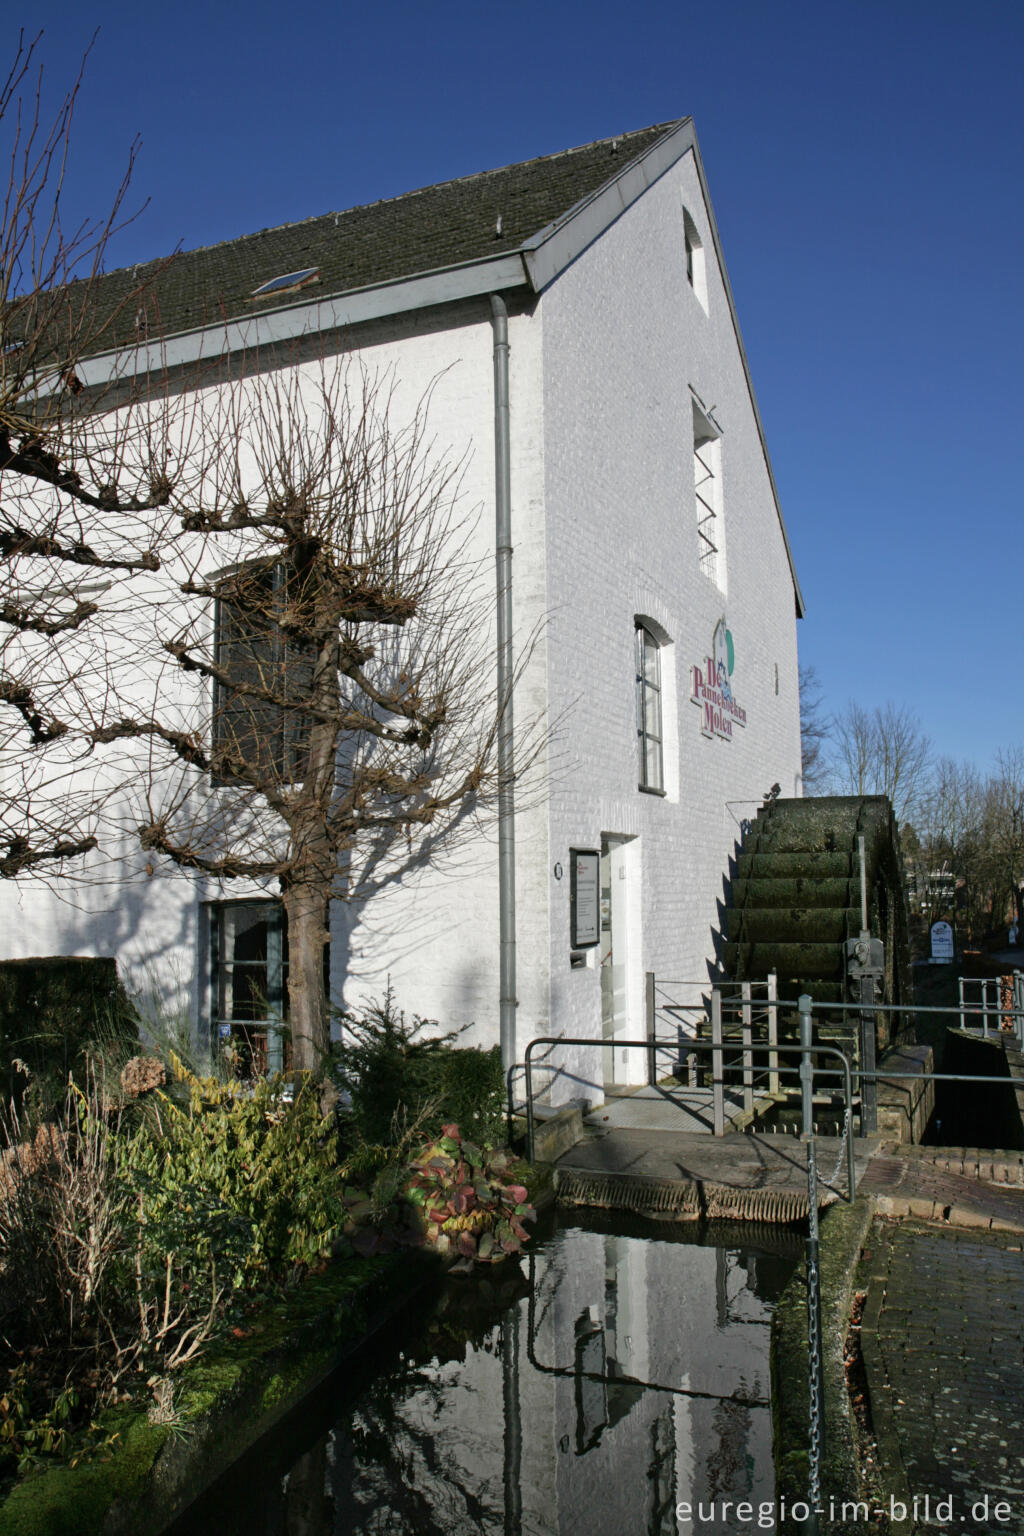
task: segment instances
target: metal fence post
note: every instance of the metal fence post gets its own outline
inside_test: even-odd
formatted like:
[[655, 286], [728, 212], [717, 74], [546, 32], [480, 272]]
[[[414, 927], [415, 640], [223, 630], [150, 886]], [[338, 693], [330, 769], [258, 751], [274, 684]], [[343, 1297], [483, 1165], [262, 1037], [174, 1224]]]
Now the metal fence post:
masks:
[[648, 1055], [648, 1085], [654, 1087], [657, 1082], [656, 1059], [656, 1052], [654, 1048], [655, 1034], [655, 973], [647, 971], [645, 975], [645, 993], [646, 1037], [652, 1043]]
[[527, 1047], [525, 1058], [526, 1102], [527, 1137], [527, 1159], [532, 1165], [535, 1157], [535, 1130], [533, 1096], [532, 1064], [531, 1053], [533, 1041]]
[[753, 1063], [752, 1038], [751, 983], [746, 981], [741, 984], [741, 1023], [743, 1055], [742, 1060], [743, 1106], [746, 1113], [753, 1111]]
[[808, 1234], [806, 1244], [807, 1316], [809, 1407], [808, 1517], [803, 1526], [809, 1536], [818, 1536], [817, 1510], [821, 1507], [821, 1471], [825, 1444], [823, 1347], [821, 1313], [816, 1153], [814, 1131], [807, 1135]]
[[767, 976], [768, 1022], [768, 1035], [769, 1051], [768, 1055], [769, 1075], [769, 1094], [778, 1095], [780, 1091], [779, 1062], [777, 1047], [778, 1043], [778, 1010], [776, 1005], [777, 995], [777, 974], [773, 971]]
[[[861, 1014], [860, 1037], [860, 1066], [862, 1073], [874, 1074], [876, 1066], [876, 1013], [866, 1010]], [[877, 1080], [872, 1076], [860, 1078], [861, 1126], [861, 1135], [868, 1135], [877, 1132]], [[870, 977], [862, 977], [860, 983], [861, 1001], [870, 1004], [874, 1003], [874, 983]]]
[[721, 1048], [723, 1036], [721, 995], [719, 988], [713, 988], [711, 998], [712, 1085], [713, 1091], [713, 1135], [724, 1136], [725, 1126], [723, 1072], [723, 1053]]
[[802, 1134], [805, 1138], [813, 1134], [813, 1064], [811, 1052], [812, 1042], [812, 1000], [809, 994], [801, 994], [798, 1001], [801, 1052], [799, 1074], [801, 1084]]

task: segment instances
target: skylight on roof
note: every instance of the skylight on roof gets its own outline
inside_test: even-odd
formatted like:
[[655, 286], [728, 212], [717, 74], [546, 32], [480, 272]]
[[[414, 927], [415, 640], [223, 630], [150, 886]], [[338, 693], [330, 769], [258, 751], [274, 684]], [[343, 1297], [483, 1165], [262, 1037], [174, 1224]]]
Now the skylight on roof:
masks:
[[319, 280], [320, 267], [313, 267], [280, 275], [259, 286], [250, 296], [256, 298], [300, 288]]

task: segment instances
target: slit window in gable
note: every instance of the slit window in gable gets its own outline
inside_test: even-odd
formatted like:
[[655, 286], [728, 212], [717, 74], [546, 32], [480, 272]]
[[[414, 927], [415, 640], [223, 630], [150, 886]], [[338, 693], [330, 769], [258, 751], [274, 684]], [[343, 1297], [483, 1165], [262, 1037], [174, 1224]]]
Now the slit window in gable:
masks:
[[685, 268], [687, 281], [704, 311], [708, 313], [708, 303], [704, 246], [694, 221], [688, 210], [684, 207], [682, 211], [683, 217], [683, 237]]
[[693, 405], [693, 463], [698, 559], [701, 572], [724, 591], [725, 584], [724, 535], [721, 468], [721, 437], [717, 427], [706, 412], [694, 400]]

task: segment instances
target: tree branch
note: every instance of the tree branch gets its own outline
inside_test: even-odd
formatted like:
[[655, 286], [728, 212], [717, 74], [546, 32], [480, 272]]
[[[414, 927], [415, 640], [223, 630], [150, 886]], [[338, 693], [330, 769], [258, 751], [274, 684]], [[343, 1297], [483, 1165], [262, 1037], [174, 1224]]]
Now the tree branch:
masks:
[[19, 712], [30, 733], [33, 746], [40, 746], [65, 736], [69, 729], [68, 724], [53, 717], [47, 721], [36, 704], [31, 689], [24, 683], [16, 679], [0, 677], [0, 703], [8, 704]]
[[137, 828], [143, 850], [163, 853], [180, 867], [229, 878], [244, 877], [277, 877], [287, 870], [288, 861], [264, 861], [227, 854], [219, 856], [205, 855], [186, 844], [176, 842], [171, 836], [164, 822], [158, 821]]
[[169, 745], [181, 760], [203, 771], [210, 771], [210, 759], [193, 733], [172, 730], [155, 721], [140, 721], [123, 718], [112, 724], [96, 729], [89, 733], [93, 744], [106, 744], [123, 739], [154, 737]]
[[10, 560], [19, 557], [33, 556], [93, 568], [126, 571], [157, 571], [161, 566], [155, 551], [146, 551], [139, 559], [107, 558], [99, 556], [85, 543], [63, 544], [48, 534], [34, 532], [17, 525], [0, 530], [0, 558]]
[[82, 855], [98, 847], [96, 836], [91, 835], [78, 839], [64, 838], [45, 848], [33, 848], [27, 839], [19, 836], [11, 837], [8, 842], [6, 855], [0, 858], [0, 878], [16, 878], [30, 868], [46, 861], [57, 861]]
[[13, 602], [0, 603], [0, 622], [20, 632], [33, 632], [51, 638], [61, 633], [74, 630], [99, 611], [98, 604], [79, 600], [73, 610], [59, 618], [50, 619], [34, 616], [29, 608]]

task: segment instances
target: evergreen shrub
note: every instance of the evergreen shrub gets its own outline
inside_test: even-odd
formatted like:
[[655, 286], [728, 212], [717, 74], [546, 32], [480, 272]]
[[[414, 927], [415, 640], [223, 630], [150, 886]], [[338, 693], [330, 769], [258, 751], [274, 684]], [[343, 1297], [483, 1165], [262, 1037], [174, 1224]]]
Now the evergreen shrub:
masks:
[[410, 1125], [418, 1124], [426, 1137], [439, 1135], [443, 1124], [454, 1121], [471, 1140], [488, 1147], [504, 1141], [505, 1092], [499, 1048], [487, 1050], [454, 1045], [462, 1030], [437, 1033], [438, 1023], [415, 1014], [410, 1021], [396, 1006], [390, 985], [382, 999], [367, 1001], [361, 1013], [346, 1012], [340, 1016], [345, 1038], [334, 1049], [334, 1078], [348, 1105], [343, 1113], [344, 1139], [351, 1145], [359, 1142], [384, 1148], [401, 1139]]

